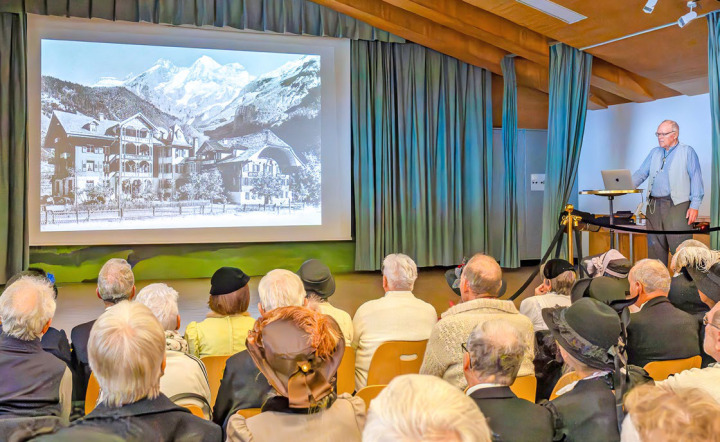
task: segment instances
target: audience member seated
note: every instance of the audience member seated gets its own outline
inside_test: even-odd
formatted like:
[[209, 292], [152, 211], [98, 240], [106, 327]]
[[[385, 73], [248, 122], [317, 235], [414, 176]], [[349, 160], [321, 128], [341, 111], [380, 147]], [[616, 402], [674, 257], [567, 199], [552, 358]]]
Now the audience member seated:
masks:
[[677, 252], [673, 258], [674, 268], [685, 268], [687, 273], [696, 285], [700, 299], [707, 305], [712, 308], [720, 299], [720, 252], [696, 247], [687, 247]]
[[340, 309], [335, 307], [328, 302], [328, 298], [334, 294], [336, 286], [335, 281], [328, 267], [320, 261], [315, 259], [310, 259], [303, 263], [297, 273], [303, 282], [304, 287], [309, 301], [316, 303], [316, 309], [322, 313], [333, 317], [340, 327], [347, 345], [351, 345], [353, 337], [353, 328], [352, 319], [348, 313]]
[[417, 266], [411, 258], [403, 254], [390, 254], [383, 260], [383, 287], [386, 295], [379, 299], [369, 301], [360, 306], [353, 319], [354, 332], [353, 345], [357, 350], [356, 357], [355, 383], [357, 390], [366, 386], [368, 370], [375, 351], [383, 343], [389, 341], [418, 341], [428, 339], [437, 320], [437, 312], [432, 305], [415, 297], [412, 292], [417, 276]]
[[222, 267], [215, 272], [212, 277], [208, 305], [211, 311], [207, 315], [206, 319], [201, 322], [191, 322], [186, 326], [185, 338], [188, 344], [190, 353], [198, 357], [221, 355], [232, 355], [245, 349], [245, 340], [255, 321], [247, 311], [249, 305], [250, 293], [248, 283], [251, 278], [241, 270], [233, 267]]
[[696, 251], [706, 255], [709, 250], [707, 246], [701, 242], [696, 240], [691, 239], [683, 242], [679, 245], [671, 263], [671, 268], [675, 273], [672, 279], [668, 295], [668, 299], [675, 307], [692, 315], [701, 320], [710, 308], [700, 298], [697, 287], [695, 283], [690, 276], [685, 266], [677, 267], [679, 252], [687, 247], [687, 250], [682, 253], [683, 261], [688, 262], [693, 261], [697, 258]]
[[[41, 342], [42, 348], [65, 362], [68, 367], [72, 368], [72, 358], [70, 345], [65, 331], [50, 327], [42, 337]], [[52, 277], [52, 275], [48, 275], [43, 269], [37, 268], [30, 268], [27, 270], [16, 274], [7, 281], [5, 287], [8, 287], [22, 276], [31, 276], [45, 279], [52, 284], [54, 294], [54, 298], [57, 303], [58, 290]], [[2, 332], [2, 327], [0, 324], [0, 332]]]
[[269, 312], [257, 321], [248, 339], [248, 352], [260, 370], [271, 383], [277, 395], [271, 397], [263, 404], [261, 414], [247, 419], [238, 413], [230, 417], [227, 426], [227, 441], [314, 441], [318, 439], [329, 440], [360, 441], [365, 419], [365, 405], [362, 399], [346, 393], [336, 397], [331, 382], [335, 377], [345, 349], [345, 342], [339, 327], [332, 317], [304, 307], [282, 307]]
[[53, 287], [47, 279], [29, 276], [22, 276], [6, 288], [0, 299], [0, 317], [2, 321], [3, 329], [0, 338], [0, 418], [20, 417], [56, 416], [66, 423], [69, 419], [71, 405], [72, 375], [66, 364], [41, 348], [41, 337], [49, 328], [56, 309]]
[[552, 259], [545, 263], [542, 270], [543, 280], [542, 284], [535, 288], [535, 296], [524, 299], [521, 303], [519, 312], [529, 318], [532, 322], [535, 333], [544, 330], [548, 330], [542, 318], [542, 309], [559, 306], [568, 306], [571, 304], [570, 295], [571, 290], [576, 278], [574, 266], [564, 259]]
[[186, 409], [176, 405], [160, 392], [160, 380], [165, 364], [165, 333], [160, 323], [146, 306], [136, 302], [121, 302], [101, 315], [93, 325], [88, 343], [89, 363], [100, 387], [99, 404], [91, 413], [53, 435], [41, 437], [41, 441], [121, 440], [138, 441], [173, 441], [177, 440], [218, 441], [221, 437], [220, 428], [213, 423], [193, 415]]
[[526, 352], [518, 376], [533, 375], [534, 336], [532, 322], [525, 316], [519, 313], [512, 301], [499, 300], [496, 297], [501, 285], [501, 270], [494, 258], [481, 254], [477, 254], [467, 262], [462, 272], [460, 286], [462, 302], [443, 313], [441, 319], [432, 330], [421, 368], [420, 373], [441, 377], [460, 389], [464, 389], [467, 385], [463, 372], [463, 353], [461, 347], [475, 326], [492, 319], [503, 319], [509, 322], [521, 332], [527, 345]]
[[523, 337], [513, 325], [503, 320], [499, 319], [484, 322], [473, 330], [468, 339], [463, 360], [464, 375], [468, 384], [467, 395], [474, 399], [487, 421], [494, 434], [504, 441], [552, 441], [554, 433], [550, 414], [547, 409], [526, 400], [518, 398], [509, 387], [515, 380], [526, 351], [526, 344]]
[[699, 354], [699, 324], [693, 316], [676, 308], [669, 302], [667, 295], [670, 285], [670, 276], [666, 267], [659, 260], [643, 259], [635, 264], [629, 274], [630, 296], [637, 297], [635, 305], [639, 310], [630, 316], [630, 322], [627, 328], [628, 338], [627, 350], [628, 354], [628, 363], [642, 367], [652, 361], [656, 361], [689, 358]]
[[666, 380], [656, 384], [673, 390], [678, 390], [686, 388], [696, 388], [704, 390], [720, 403], [720, 362], [720, 329], [720, 304], [716, 304], [711, 311], [706, 314], [704, 321], [705, 334], [703, 343], [704, 351], [717, 362], [701, 369], [695, 368], [681, 372], [670, 377]]
[[193, 405], [201, 408], [207, 419], [211, 419], [211, 396], [207, 373], [201, 360], [192, 355], [188, 354], [188, 343], [177, 331], [180, 327], [180, 316], [178, 310], [178, 292], [165, 284], [155, 283], [147, 286], [139, 291], [135, 301], [148, 307], [159, 321], [165, 330], [165, 348], [166, 364], [163, 375], [160, 380], [160, 391], [176, 404], [183, 406]]
[[[238, 410], [248, 408], [260, 408], [267, 397], [273, 390], [267, 379], [258, 369], [248, 351], [242, 351], [228, 358], [221, 382], [213, 411], [213, 421], [225, 428], [227, 419]], [[306, 296], [302, 281], [296, 274], [284, 269], [277, 269], [269, 272], [260, 280], [258, 287], [259, 302], [258, 307], [262, 319], [276, 308], [294, 306], [302, 306], [307, 303]]]
[[[107, 261], [100, 270], [96, 292], [97, 297], [104, 303], [106, 312], [110, 307], [124, 300], [131, 300], [135, 294], [134, 275], [130, 266], [126, 260], [114, 258]], [[95, 320], [93, 320], [74, 327], [71, 332], [71, 343], [73, 363], [73, 401], [84, 402], [88, 382], [91, 372], [89, 367], [87, 345], [90, 333]]]
[[623, 421], [622, 432], [622, 442], [661, 442], [720, 441], [720, 405], [706, 393], [698, 389], [683, 389], [672, 391], [656, 386], [644, 385], [631, 390], [626, 397], [625, 404], [628, 414]]
[[[569, 306], [542, 310], [545, 321], [556, 340], [563, 359], [580, 377], [579, 381], [572, 383], [558, 391], [559, 397], [544, 404], [553, 414], [555, 425], [555, 440], [594, 442], [620, 441], [612, 374], [615, 366], [613, 355], [618, 352], [617, 344], [621, 333], [621, 325], [619, 316], [611, 307], [592, 298], [583, 298]], [[520, 426], [523, 419], [518, 419]]]
[[[363, 442], [428, 441], [459, 442], [491, 442], [491, 432], [481, 411], [471, 399], [445, 381], [433, 376], [412, 374], [399, 376], [393, 379], [387, 387], [371, 402], [363, 435]], [[518, 423], [523, 419], [518, 417]]]

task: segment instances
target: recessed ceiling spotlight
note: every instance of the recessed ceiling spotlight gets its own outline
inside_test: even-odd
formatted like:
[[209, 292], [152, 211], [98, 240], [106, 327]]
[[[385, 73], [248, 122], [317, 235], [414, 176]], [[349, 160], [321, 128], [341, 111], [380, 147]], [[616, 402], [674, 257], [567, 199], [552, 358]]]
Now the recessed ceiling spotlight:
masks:
[[697, 5], [697, 1], [688, 1], [686, 5], [690, 8], [690, 12], [689, 12], [678, 19], [678, 26], [681, 28], [685, 26], [692, 21], [697, 18], [698, 14], [693, 10]]
[[648, 0], [643, 9], [644, 12], [649, 14], [653, 12], [658, 0]]

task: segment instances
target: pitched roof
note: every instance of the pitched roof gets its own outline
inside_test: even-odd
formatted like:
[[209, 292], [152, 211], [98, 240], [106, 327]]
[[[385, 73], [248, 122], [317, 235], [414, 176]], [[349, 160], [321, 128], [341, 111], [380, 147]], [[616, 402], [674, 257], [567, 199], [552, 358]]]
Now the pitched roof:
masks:
[[[268, 157], [273, 158], [280, 164], [281, 168], [302, 166], [302, 162], [297, 156], [292, 148], [269, 129], [263, 131], [241, 137], [225, 140], [234, 140], [236, 149], [246, 146], [246, 150], [236, 155], [220, 161], [216, 164], [228, 164], [248, 161], [254, 157]], [[276, 158], [276, 154], [280, 154], [280, 158]], [[270, 152], [265, 152], [268, 148]]]
[[[68, 135], [97, 137], [102, 138], [114, 139], [115, 136], [106, 133], [110, 128], [119, 122], [112, 120], [101, 120], [82, 114], [75, 114], [57, 110], [52, 113], [57, 119], [65, 131]], [[93, 122], [98, 123], [97, 131], [90, 131], [89, 124]]]

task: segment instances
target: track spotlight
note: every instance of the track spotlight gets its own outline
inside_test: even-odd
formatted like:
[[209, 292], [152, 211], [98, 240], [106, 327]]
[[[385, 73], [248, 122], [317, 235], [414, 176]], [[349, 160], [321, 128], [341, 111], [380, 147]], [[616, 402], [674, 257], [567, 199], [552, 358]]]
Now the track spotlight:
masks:
[[653, 12], [658, 0], [648, 0], [643, 9], [644, 12], [649, 14]]
[[690, 12], [689, 12], [678, 19], [678, 26], [681, 28], [685, 26], [692, 21], [697, 18], [698, 14], [694, 10], [695, 7], [697, 7], [697, 1], [688, 1], [686, 5], [690, 8]]

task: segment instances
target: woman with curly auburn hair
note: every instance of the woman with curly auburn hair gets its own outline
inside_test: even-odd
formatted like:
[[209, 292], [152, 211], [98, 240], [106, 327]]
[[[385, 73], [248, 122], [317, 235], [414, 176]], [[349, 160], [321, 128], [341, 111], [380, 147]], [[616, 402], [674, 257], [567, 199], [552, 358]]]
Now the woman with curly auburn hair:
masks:
[[331, 317], [304, 307], [281, 307], [270, 311], [257, 321], [247, 340], [247, 349], [258, 368], [266, 377], [277, 393], [264, 403], [260, 414], [247, 419], [238, 414], [231, 416], [227, 424], [227, 441], [274, 441], [278, 440], [315, 441], [320, 434], [324, 440], [360, 441], [365, 419], [365, 405], [362, 399], [345, 394], [338, 396], [333, 391], [337, 370], [345, 350], [345, 343], [338, 325]]

